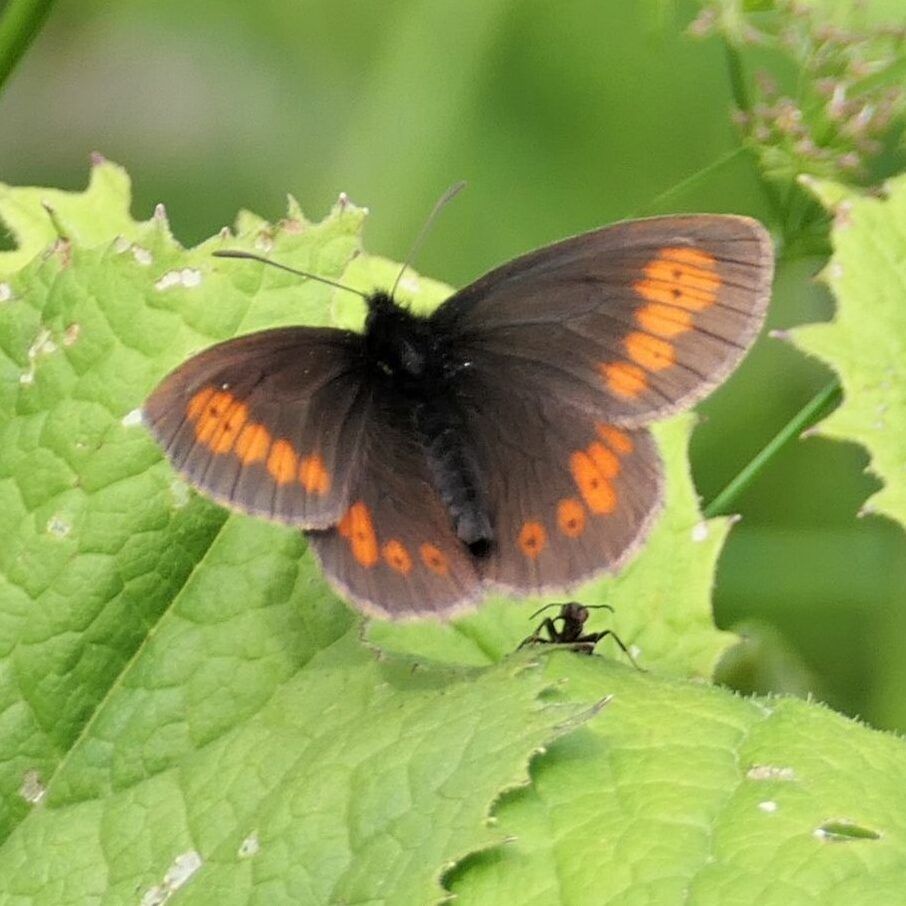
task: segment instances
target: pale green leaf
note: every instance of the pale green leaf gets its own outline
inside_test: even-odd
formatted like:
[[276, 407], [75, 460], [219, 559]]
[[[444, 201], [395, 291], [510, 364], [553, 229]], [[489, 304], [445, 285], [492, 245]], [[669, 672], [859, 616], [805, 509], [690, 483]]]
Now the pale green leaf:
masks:
[[151, 903], [172, 889], [180, 889], [180, 902], [209, 904], [430, 903], [442, 897], [441, 872], [458, 858], [503, 839], [484, 819], [500, 791], [526, 783], [529, 755], [573, 725], [583, 708], [537, 698], [545, 683], [540, 671], [518, 662], [483, 671], [424, 669], [410, 663], [380, 659], [361, 645], [350, 613], [311, 583], [311, 567], [298, 534], [231, 516], [216, 535], [198, 566], [113, 684], [99, 696], [89, 721], [61, 759], [40, 766], [32, 784], [49, 790], [0, 847], [0, 901], [60, 906], [99, 903]]
[[533, 786], [507, 796], [496, 811], [497, 827], [509, 836], [509, 845], [465, 860], [446, 879], [461, 906], [519, 902], [520, 906], [596, 906], [603, 904], [690, 904], [697, 906], [841, 906], [902, 903], [906, 884], [906, 751], [900, 739], [865, 728], [817, 705], [793, 699], [745, 700], [720, 689], [687, 683], [667, 683], [606, 661], [559, 651], [550, 655], [548, 677], [564, 681], [570, 695], [609, 694], [610, 702], [584, 728], [554, 744], [532, 767]]
[[817, 197], [835, 213], [831, 236], [834, 252], [822, 275], [836, 298], [836, 311], [831, 323], [806, 325], [791, 332], [796, 344], [802, 350], [820, 358], [838, 373], [845, 398], [839, 408], [816, 428], [823, 436], [861, 443], [871, 455], [870, 469], [883, 481], [885, 487], [867, 501], [865, 512], [880, 512], [906, 525], [906, 387], [902, 378], [906, 352], [906, 178], [902, 175], [888, 184], [883, 198], [862, 195], [835, 184], [822, 182], [809, 183]]
[[119, 236], [133, 239], [140, 227], [130, 216], [131, 184], [128, 176], [122, 168], [97, 156], [88, 188], [79, 194], [41, 187], [13, 188], [0, 183], [0, 222], [9, 230], [18, 247], [13, 251], [0, 252], [0, 279], [22, 267], [61, 236], [86, 247], [107, 243]]

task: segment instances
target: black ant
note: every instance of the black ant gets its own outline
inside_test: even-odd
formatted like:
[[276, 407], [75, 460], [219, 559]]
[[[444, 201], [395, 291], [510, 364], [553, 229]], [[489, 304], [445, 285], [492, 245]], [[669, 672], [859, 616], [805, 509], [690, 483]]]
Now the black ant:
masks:
[[[552, 603], [544, 606], [532, 614], [530, 620], [552, 607], [560, 607], [558, 615], [552, 618], [547, 616], [537, 627], [534, 632], [520, 643], [519, 648], [532, 644], [568, 645], [573, 651], [592, 655], [596, 645], [601, 639], [610, 636], [635, 667], [642, 670], [627, 647], [614, 631], [609, 629], [593, 633], [584, 633], [584, 628], [592, 609], [606, 609], [613, 613], [614, 609], [609, 604], [591, 605], [583, 605], [577, 602], [567, 602], [562, 604]], [[557, 628], [557, 620], [562, 622], [561, 628]], [[542, 634], [545, 630], [547, 634], [546, 639]]]

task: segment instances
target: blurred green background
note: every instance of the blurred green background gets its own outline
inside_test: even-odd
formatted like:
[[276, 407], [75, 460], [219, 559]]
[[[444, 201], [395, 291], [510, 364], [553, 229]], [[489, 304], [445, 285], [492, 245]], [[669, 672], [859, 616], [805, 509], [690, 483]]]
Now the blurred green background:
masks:
[[[290, 191], [312, 219], [323, 217], [341, 190], [373, 212], [365, 237], [370, 251], [401, 258], [440, 191], [463, 177], [471, 186], [444, 214], [417, 261], [418, 270], [457, 285], [533, 246], [620, 218], [673, 211], [729, 211], [756, 215], [777, 229], [753, 156], [739, 150], [724, 46], [717, 37], [697, 41], [686, 33], [701, 6], [665, 0], [578, 0], [563, 5], [533, 0], [383, 0], [379, 3], [203, 0], [190, 4], [168, 0], [61, 0], [0, 97], [0, 182], [83, 188], [90, 152], [97, 150], [129, 169], [135, 185], [134, 215], [146, 219], [156, 202], [165, 201], [176, 236], [189, 245], [215, 232], [245, 206], [271, 219], [281, 217]], [[723, 677], [742, 689], [807, 692], [878, 726], [906, 729], [906, 539], [899, 527], [875, 517], [856, 518], [863, 501], [877, 486], [862, 448], [813, 438], [789, 445], [734, 505], [743, 518], [730, 536], [716, 577], [715, 612], [720, 627], [744, 629], [751, 643], [728, 660]], [[692, 449], [693, 474], [705, 503], [832, 377], [826, 369], [766, 334], [735, 376], [703, 406]], [[826, 260], [792, 242], [782, 250], [769, 329], [830, 318], [834, 303], [814, 277]]]

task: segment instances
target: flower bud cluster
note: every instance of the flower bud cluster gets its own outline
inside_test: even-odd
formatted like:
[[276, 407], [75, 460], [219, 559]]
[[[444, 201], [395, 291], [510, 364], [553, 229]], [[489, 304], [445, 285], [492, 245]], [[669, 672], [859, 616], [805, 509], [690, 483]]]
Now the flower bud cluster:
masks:
[[906, 66], [906, 26], [869, 24], [866, 5], [855, 0], [850, 10], [846, 27], [824, 19], [820, 8], [797, 0], [774, 0], [770, 13], [747, 13], [741, 0], [718, 0], [706, 3], [689, 31], [698, 38], [720, 33], [733, 52], [752, 46], [755, 55], [767, 61], [772, 72], [793, 72], [785, 80], [763, 71], [756, 74], [747, 99], [731, 113], [746, 142], [758, 153], [766, 177], [787, 182], [802, 174], [851, 182], [863, 181], [871, 176], [871, 164], [901, 131], [906, 117], [906, 93], [902, 74]]

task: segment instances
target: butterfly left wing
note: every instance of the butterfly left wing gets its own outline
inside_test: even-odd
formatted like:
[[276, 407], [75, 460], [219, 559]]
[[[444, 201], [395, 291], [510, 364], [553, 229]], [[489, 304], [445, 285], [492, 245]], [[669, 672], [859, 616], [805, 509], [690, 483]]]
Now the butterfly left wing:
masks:
[[422, 445], [413, 430], [408, 402], [378, 393], [372, 396], [355, 473], [349, 489], [349, 505], [336, 527], [305, 533], [329, 581], [368, 614], [398, 619], [436, 614], [447, 617], [479, 596], [481, 581], [469, 552], [455, 534], [451, 518], [432, 482]]

